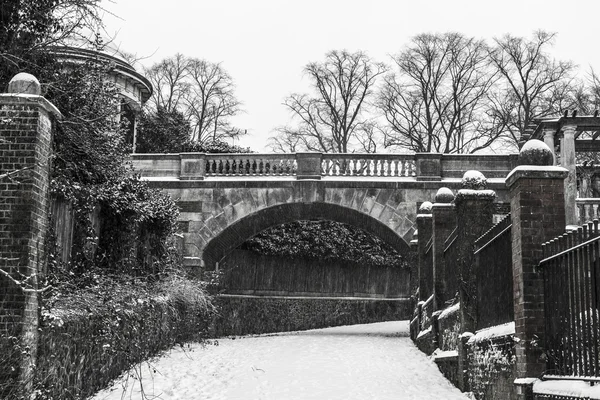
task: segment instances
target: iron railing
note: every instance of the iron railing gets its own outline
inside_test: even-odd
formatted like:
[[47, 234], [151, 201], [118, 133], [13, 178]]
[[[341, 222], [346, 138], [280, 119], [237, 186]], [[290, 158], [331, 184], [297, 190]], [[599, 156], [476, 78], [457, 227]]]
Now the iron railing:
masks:
[[479, 238], [475, 242], [475, 253], [477, 292], [477, 330], [514, 321], [512, 257], [512, 238], [511, 233], [512, 227], [511, 216], [508, 214]]
[[599, 303], [600, 275], [598, 271], [600, 267], [600, 238], [597, 219], [584, 225], [575, 231], [571, 231], [548, 242], [543, 245], [543, 260], [539, 263], [543, 272], [545, 317], [545, 325], [548, 372], [552, 375], [586, 377], [600, 377], [599, 347], [600, 343], [599, 318]]

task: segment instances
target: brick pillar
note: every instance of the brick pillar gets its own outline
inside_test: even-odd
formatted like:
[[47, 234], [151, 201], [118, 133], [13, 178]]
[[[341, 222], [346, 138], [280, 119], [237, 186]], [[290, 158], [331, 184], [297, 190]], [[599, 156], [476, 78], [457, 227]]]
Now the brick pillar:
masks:
[[576, 208], [577, 188], [576, 170], [575, 149], [575, 141], [574, 137], [576, 130], [576, 125], [565, 125], [563, 128], [563, 137], [561, 141], [561, 166], [568, 170], [568, 175], [564, 182], [564, 194], [566, 225], [578, 225]]
[[[514, 311], [516, 336], [519, 340], [516, 344], [516, 362], [517, 378], [538, 378], [544, 371], [546, 366], [543, 356], [544, 336], [544, 305], [542, 276], [537, 270], [537, 266], [542, 257], [542, 244], [563, 233], [565, 228], [564, 181], [568, 174], [567, 170], [561, 167], [540, 165], [540, 158], [534, 157], [542, 153], [544, 142], [531, 140], [536, 143], [527, 151], [528, 142], [521, 150], [520, 159], [521, 166], [515, 168], [506, 178], [511, 204], [513, 282], [514, 294]], [[544, 162], [549, 165], [553, 160], [550, 155]], [[552, 154], [546, 145], [546, 154]]]
[[[55, 107], [41, 96], [39, 82], [32, 75], [20, 73], [9, 84], [9, 94], [0, 94], [0, 199], [0, 249], [0, 338], [16, 337], [15, 347], [9, 348], [8, 352], [17, 351], [20, 359], [15, 360], [15, 371], [0, 371], [0, 380], [16, 380], [16, 385], [26, 393], [31, 392], [37, 351], [39, 313], [38, 300], [38, 277], [44, 271], [45, 258], [44, 249], [48, 215], [49, 161], [52, 136], [52, 116], [59, 117], [60, 113]], [[15, 354], [5, 354], [1, 356], [6, 360]]]
[[456, 242], [459, 266], [458, 271], [459, 281], [458, 286], [460, 305], [461, 332], [475, 332], [477, 317], [477, 284], [476, 280], [477, 274], [474, 268], [474, 259], [475, 241], [489, 229], [493, 226], [493, 218], [494, 210], [493, 203], [497, 194], [491, 190], [485, 190], [487, 183], [485, 176], [477, 171], [467, 171], [464, 176], [462, 182], [463, 189], [459, 190], [456, 196], [455, 202], [457, 213], [457, 224], [458, 228]]
[[446, 240], [456, 227], [456, 218], [454, 206], [451, 202], [454, 200], [454, 195], [450, 189], [443, 187], [438, 190], [435, 198], [435, 202], [432, 207], [433, 245], [432, 249], [433, 253], [433, 281], [434, 303], [434, 310], [441, 310], [445, 308], [445, 301], [454, 294], [447, 293], [447, 286], [446, 275], [450, 272], [445, 269], [452, 267], [445, 264], [444, 253]]
[[423, 202], [419, 209], [419, 213], [416, 218], [418, 235], [417, 248], [418, 277], [419, 295], [419, 300], [425, 301], [432, 293], [433, 287], [433, 271], [427, 268], [425, 260], [425, 251], [432, 234], [432, 221], [431, 208], [432, 204], [429, 202]]

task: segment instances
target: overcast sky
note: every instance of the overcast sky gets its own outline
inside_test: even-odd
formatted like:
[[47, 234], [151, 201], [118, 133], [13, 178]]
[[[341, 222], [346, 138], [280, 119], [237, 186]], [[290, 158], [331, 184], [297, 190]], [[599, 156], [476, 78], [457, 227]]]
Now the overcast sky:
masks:
[[262, 150], [274, 127], [288, 123], [290, 116], [281, 103], [289, 93], [307, 90], [307, 79], [303, 77], [302, 69], [308, 62], [323, 60], [326, 52], [333, 49], [364, 50], [375, 60], [391, 63], [390, 55], [398, 53], [416, 34], [455, 31], [487, 40], [509, 33], [529, 37], [534, 30], [540, 29], [559, 33], [552, 53], [558, 58], [573, 61], [581, 66], [582, 74], [591, 66], [600, 71], [600, 0], [557, 1], [553, 0], [431, 0], [427, 1], [385, 0], [305, 0], [292, 2], [284, 0], [159, 0], [104, 0], [103, 6], [112, 14], [104, 16], [108, 34], [116, 36], [115, 43], [123, 50], [146, 58], [140, 61], [146, 67], [178, 52], [188, 56], [221, 63], [235, 80], [237, 97], [243, 102], [246, 113], [234, 119], [234, 125], [248, 130], [249, 135], [238, 143], [258, 151]]

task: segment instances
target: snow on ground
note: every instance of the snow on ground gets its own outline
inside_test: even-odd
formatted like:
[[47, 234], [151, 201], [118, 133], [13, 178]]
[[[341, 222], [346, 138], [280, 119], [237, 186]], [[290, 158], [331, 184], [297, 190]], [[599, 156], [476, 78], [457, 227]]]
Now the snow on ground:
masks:
[[[299, 332], [219, 339], [217, 345], [194, 345], [189, 349], [174, 348], [166, 355], [148, 364], [143, 363], [141, 368], [143, 389], [148, 399], [191, 399], [224, 400], [249, 399], [279, 400], [292, 399], [365, 400], [369, 399], [388, 400], [468, 399], [443, 377], [434, 363], [416, 348], [408, 336], [409, 321], [399, 321], [331, 328]], [[141, 399], [139, 380], [131, 378], [137, 374], [131, 372], [110, 387], [96, 394], [92, 400]]]

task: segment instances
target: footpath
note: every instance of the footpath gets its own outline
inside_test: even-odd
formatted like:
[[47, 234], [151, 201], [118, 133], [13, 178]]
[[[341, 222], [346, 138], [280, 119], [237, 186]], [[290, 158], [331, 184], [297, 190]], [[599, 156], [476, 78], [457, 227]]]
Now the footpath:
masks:
[[193, 345], [188, 348], [175, 348], [161, 358], [141, 364], [106, 389], [96, 394], [92, 400], [148, 399], [265, 400], [360, 400], [426, 400], [430, 399], [463, 400], [469, 399], [446, 380], [432, 361], [417, 349], [409, 338], [408, 321], [347, 326], [300, 332], [219, 339], [217, 345]]

